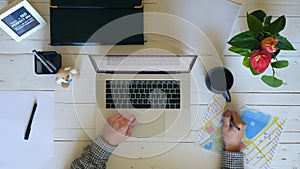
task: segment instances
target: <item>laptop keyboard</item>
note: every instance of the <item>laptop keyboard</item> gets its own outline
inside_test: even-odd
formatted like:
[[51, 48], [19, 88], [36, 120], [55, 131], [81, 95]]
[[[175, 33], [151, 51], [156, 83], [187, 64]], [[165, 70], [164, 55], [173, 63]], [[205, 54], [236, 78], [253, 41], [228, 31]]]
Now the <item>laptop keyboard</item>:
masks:
[[140, 109], [180, 109], [180, 80], [106, 80], [106, 109], [113, 109], [117, 108], [128, 109], [133, 108]]
[[126, 56], [123, 56], [113, 55], [104, 59], [106, 61], [108, 65], [126, 65], [130, 66], [141, 65], [151, 66], [156, 65], [179, 65], [181, 61], [180, 62], [180, 57], [179, 57], [175, 55], [165, 56], [167, 55], [137, 55], [139, 56], [130, 55], [130, 57]]

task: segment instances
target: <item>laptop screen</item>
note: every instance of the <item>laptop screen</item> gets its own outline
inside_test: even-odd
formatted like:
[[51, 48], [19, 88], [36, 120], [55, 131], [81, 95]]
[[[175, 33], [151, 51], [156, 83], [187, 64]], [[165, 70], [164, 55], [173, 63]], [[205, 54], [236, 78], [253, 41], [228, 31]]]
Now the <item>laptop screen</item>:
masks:
[[195, 61], [197, 56], [195, 55], [92, 55], [94, 56], [89, 56], [92, 63], [97, 73], [114, 72], [144, 72], [179, 72], [181, 73], [190, 72]]

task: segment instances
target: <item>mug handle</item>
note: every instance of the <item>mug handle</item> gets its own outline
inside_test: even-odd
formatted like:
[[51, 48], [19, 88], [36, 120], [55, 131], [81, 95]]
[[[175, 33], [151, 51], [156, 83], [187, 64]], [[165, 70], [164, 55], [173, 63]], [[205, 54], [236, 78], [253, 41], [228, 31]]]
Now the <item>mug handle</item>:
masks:
[[226, 102], [231, 102], [231, 98], [229, 90], [226, 90], [226, 92], [222, 94], [223, 96], [226, 100]]

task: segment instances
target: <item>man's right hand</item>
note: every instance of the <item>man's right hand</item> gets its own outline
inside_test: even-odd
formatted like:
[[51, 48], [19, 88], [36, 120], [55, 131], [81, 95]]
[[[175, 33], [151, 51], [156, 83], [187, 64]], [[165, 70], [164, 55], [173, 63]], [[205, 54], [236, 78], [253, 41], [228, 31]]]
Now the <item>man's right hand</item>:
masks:
[[[246, 128], [246, 124], [240, 117], [237, 112], [233, 111], [227, 111], [223, 114], [224, 116], [223, 121], [222, 132], [223, 138], [225, 145], [225, 151], [230, 151], [239, 152], [241, 148], [241, 140], [244, 134]], [[233, 126], [230, 126], [230, 121], [232, 118], [234, 122], [240, 129], [240, 130], [235, 129]]]

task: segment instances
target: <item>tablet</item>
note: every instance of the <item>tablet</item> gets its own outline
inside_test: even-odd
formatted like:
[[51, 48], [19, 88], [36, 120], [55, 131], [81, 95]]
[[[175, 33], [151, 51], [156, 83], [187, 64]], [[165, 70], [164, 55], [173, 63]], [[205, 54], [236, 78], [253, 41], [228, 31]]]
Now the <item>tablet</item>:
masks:
[[0, 27], [14, 39], [18, 42], [27, 37], [39, 29], [43, 27], [46, 23], [45, 21], [28, 2], [24, 0], [25, 1], [17, 1], [13, 2], [2, 11], [1, 10], [0, 19]]

